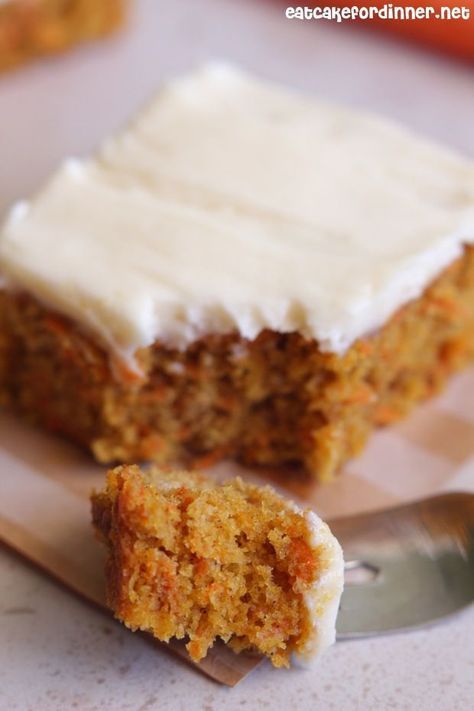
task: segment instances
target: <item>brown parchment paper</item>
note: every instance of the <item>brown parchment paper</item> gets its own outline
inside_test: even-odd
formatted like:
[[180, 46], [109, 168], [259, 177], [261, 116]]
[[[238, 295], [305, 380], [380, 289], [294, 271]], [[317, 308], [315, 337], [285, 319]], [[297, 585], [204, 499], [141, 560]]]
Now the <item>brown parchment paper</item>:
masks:
[[[310, 506], [325, 518], [354, 514], [382, 508], [442, 491], [474, 488], [474, 367], [453, 380], [442, 396], [418, 408], [411, 417], [394, 427], [376, 432], [361, 457], [348, 464], [342, 474], [331, 484], [316, 486], [298, 472], [250, 471], [230, 462], [223, 462], [209, 472], [220, 479], [238, 474], [257, 483], [272, 483], [279, 490], [304, 505]], [[0, 539], [77, 594], [94, 604], [105, 608], [103, 571], [104, 551], [95, 538], [90, 522], [89, 494], [92, 488], [102, 488], [105, 468], [97, 465], [86, 455], [67, 443], [42, 433], [6, 414], [0, 414]], [[185, 659], [197, 669], [220, 683], [233, 686], [261, 662], [258, 657], [243, 654], [237, 655], [222, 644], [216, 644], [205, 660], [196, 665], [191, 662], [182, 642], [175, 641], [170, 645], [160, 645]]]

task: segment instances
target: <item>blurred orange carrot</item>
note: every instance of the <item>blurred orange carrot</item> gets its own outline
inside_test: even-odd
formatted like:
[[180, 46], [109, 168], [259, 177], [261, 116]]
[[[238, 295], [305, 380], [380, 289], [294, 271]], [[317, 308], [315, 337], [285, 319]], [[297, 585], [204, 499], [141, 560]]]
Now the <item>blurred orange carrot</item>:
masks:
[[[450, 53], [469, 61], [474, 61], [474, 3], [470, 0], [427, 0], [421, 2], [414, 0], [393, 0], [389, 2], [378, 0], [329, 0], [325, 2], [308, 2], [299, 4], [294, 3], [293, 7], [302, 6], [310, 7], [365, 8], [375, 7], [379, 9], [386, 5], [385, 16], [380, 17], [374, 14], [373, 19], [362, 18], [355, 21], [369, 28], [381, 28]], [[395, 8], [410, 8], [410, 16], [418, 10], [417, 19], [389, 19], [395, 16]], [[424, 8], [429, 8], [428, 15], [421, 19]]]

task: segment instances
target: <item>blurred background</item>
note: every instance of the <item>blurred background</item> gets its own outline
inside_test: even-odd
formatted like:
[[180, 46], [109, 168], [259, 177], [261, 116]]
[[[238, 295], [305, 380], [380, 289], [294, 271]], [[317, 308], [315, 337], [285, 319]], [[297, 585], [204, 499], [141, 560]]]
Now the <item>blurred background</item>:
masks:
[[[474, 157], [474, 69], [469, 60], [470, 32], [474, 51], [473, 22], [464, 28], [456, 45], [455, 32], [445, 24], [444, 38], [423, 37], [421, 43], [396, 34], [366, 23], [338, 24], [334, 22], [288, 20], [285, 15], [287, 4], [276, 0], [131, 0], [127, 22], [118, 32], [102, 40], [81, 45], [70, 52], [36, 60], [0, 74], [0, 211], [19, 197], [31, 194], [64, 156], [88, 154], [104, 137], [127, 121], [131, 115], [152, 97], [163, 79], [181, 73], [209, 59], [228, 59], [258, 74], [313, 93], [325, 99], [375, 110]], [[472, 0], [465, 1], [473, 9]]]

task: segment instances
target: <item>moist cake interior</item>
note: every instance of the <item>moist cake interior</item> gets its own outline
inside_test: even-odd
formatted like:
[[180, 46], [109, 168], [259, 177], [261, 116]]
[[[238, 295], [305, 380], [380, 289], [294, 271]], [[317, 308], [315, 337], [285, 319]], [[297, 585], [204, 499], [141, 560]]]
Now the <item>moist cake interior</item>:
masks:
[[[149, 631], [161, 641], [186, 637], [189, 654], [195, 662], [202, 659], [218, 636], [237, 650], [252, 649], [268, 656], [276, 667], [288, 666], [293, 652], [304, 659], [328, 643], [324, 624], [334, 626], [335, 609], [329, 612], [331, 620], [323, 620], [330, 606], [337, 606], [342, 580], [340, 549], [324, 523], [317, 520], [323, 534], [319, 544], [312, 542], [308, 518], [267, 487], [262, 489], [238, 479], [219, 486], [213, 485], [195, 474], [175, 472], [168, 474], [154, 470], [144, 475], [137, 466], [123, 466], [109, 472], [106, 491], [93, 496], [93, 519], [109, 549], [108, 572], [108, 604], [129, 628]], [[330, 570], [334, 560], [338, 569], [335, 587], [318, 590], [318, 580]]]

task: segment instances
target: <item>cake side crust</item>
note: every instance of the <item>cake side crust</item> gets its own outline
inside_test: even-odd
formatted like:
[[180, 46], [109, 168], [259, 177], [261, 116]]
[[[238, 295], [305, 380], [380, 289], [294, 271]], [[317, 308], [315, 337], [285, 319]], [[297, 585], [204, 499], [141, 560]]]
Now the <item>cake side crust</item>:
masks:
[[380, 331], [356, 342], [343, 356], [319, 352], [317, 342], [305, 340], [301, 335], [264, 331], [252, 342], [235, 335], [209, 335], [180, 352], [157, 343], [136, 353], [143, 375], [139, 377], [116, 362], [90, 337], [68, 320], [49, 311], [26, 294], [0, 293], [0, 394], [8, 407], [92, 450], [96, 458], [102, 462], [153, 460], [166, 464], [195, 462], [200, 466], [230, 455], [250, 464], [274, 465], [301, 464], [318, 478], [329, 478], [347, 459], [358, 452], [375, 426], [390, 424], [406, 414], [417, 403], [439, 391], [451, 374], [469, 363], [474, 357], [474, 247], [466, 247], [463, 258], [455, 262], [418, 298], [398, 311]]

